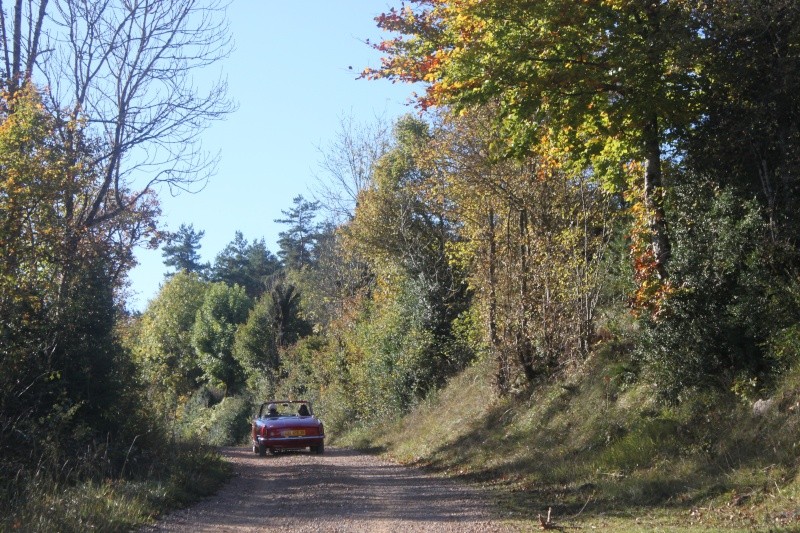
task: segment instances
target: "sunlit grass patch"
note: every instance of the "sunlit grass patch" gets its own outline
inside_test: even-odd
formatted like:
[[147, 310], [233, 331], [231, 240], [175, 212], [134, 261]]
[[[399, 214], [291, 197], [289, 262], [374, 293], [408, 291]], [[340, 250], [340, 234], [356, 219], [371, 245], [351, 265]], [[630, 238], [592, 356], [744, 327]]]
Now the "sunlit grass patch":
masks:
[[127, 531], [151, 518], [153, 514], [152, 502], [164, 500], [167, 494], [165, 487], [152, 483], [119, 483], [109, 482], [98, 484], [91, 481], [76, 486], [65, 488], [34, 489], [30, 490], [28, 502], [10, 521], [11, 529], [20, 529], [24, 531], [49, 531], [78, 532], [92, 529], [104, 531]]
[[624, 531], [789, 531], [800, 526], [800, 378], [777, 389], [774, 409], [759, 418], [737, 396], [723, 392], [693, 394], [677, 405], [662, 405], [654, 398], [652, 385], [631, 378], [625, 365], [594, 356], [578, 373], [537, 385], [516, 396], [498, 398], [492, 393], [489, 363], [480, 362], [465, 370], [434, 396], [421, 403], [404, 418], [357, 431], [348, 436], [362, 448], [385, 451], [390, 457], [493, 488], [505, 516], [537, 526], [539, 515], [551, 509], [557, 522], [577, 527]]

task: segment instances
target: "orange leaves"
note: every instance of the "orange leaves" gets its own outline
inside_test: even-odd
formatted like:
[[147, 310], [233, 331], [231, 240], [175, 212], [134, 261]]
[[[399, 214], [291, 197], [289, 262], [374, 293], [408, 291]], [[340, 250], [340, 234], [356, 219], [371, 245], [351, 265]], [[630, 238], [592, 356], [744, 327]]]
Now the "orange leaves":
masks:
[[[662, 279], [659, 275], [659, 266], [653, 251], [650, 215], [642, 200], [641, 184], [635, 184], [625, 195], [626, 201], [630, 202], [629, 213], [632, 219], [629, 237], [629, 247], [636, 285], [636, 289], [630, 300], [630, 305], [635, 315], [646, 312], [656, 319], [661, 312], [663, 304], [675, 290], [668, 279]], [[631, 165], [631, 169], [640, 169], [641, 165]]]
[[[449, 10], [448, 3], [441, 0], [412, 0], [399, 9], [393, 8], [375, 18], [378, 28], [401, 35], [398, 37], [385, 40], [372, 47], [384, 54], [379, 69], [365, 69], [361, 77], [368, 79], [387, 79], [404, 82], [424, 82], [435, 86], [443, 80], [442, 66], [447, 62], [449, 45], [443, 45], [441, 39], [445, 26], [444, 13]], [[423, 109], [444, 103], [439, 97], [445, 93], [430, 90], [418, 99], [418, 103]]]

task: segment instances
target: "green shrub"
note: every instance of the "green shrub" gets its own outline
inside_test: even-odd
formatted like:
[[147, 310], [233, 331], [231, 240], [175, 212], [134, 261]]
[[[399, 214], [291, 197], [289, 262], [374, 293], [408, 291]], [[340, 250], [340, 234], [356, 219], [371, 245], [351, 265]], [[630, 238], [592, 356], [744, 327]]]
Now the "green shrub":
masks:
[[249, 419], [252, 412], [252, 406], [253, 402], [248, 395], [226, 397], [218, 399], [219, 392], [207, 387], [201, 387], [187, 401], [183, 409], [183, 414], [180, 424], [180, 432], [184, 440], [189, 441], [195, 440], [213, 446], [222, 446], [242, 443], [246, 438], [249, 428]]
[[222, 446], [240, 444], [246, 440], [250, 427], [249, 423], [252, 410], [252, 403], [248, 398], [241, 397], [228, 397], [211, 409], [205, 443], [214, 446]]
[[671, 200], [676, 217], [671, 227], [673, 235], [673, 257], [670, 264], [673, 293], [669, 295], [658, 316], [644, 318], [640, 351], [661, 394], [668, 400], [679, 400], [684, 390], [709, 387], [727, 390], [736, 378], [743, 374], [764, 379], [770, 371], [772, 362], [763, 347], [767, 332], [775, 327], [768, 311], [762, 263], [765, 228], [757, 207], [753, 202], [744, 202], [732, 192], [695, 183], [676, 186]]

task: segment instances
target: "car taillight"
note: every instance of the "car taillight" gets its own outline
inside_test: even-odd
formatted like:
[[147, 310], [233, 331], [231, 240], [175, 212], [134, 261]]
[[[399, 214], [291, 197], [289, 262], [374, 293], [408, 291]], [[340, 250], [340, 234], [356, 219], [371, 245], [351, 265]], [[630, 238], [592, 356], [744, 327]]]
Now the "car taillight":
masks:
[[260, 432], [261, 436], [266, 437], [267, 435], [267, 430], [266, 426], [262, 426], [260, 429]]

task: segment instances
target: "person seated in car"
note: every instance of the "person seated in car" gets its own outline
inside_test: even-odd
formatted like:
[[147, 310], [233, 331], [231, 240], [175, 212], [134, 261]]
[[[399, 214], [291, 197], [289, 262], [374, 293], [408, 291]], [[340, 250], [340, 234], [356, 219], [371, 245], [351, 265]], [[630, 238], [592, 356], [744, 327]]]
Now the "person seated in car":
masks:
[[301, 405], [298, 411], [298, 415], [301, 416], [310, 416], [310, 413], [308, 408], [306, 404], [301, 404]]
[[276, 405], [274, 404], [269, 404], [268, 408], [267, 417], [277, 417], [279, 416]]

